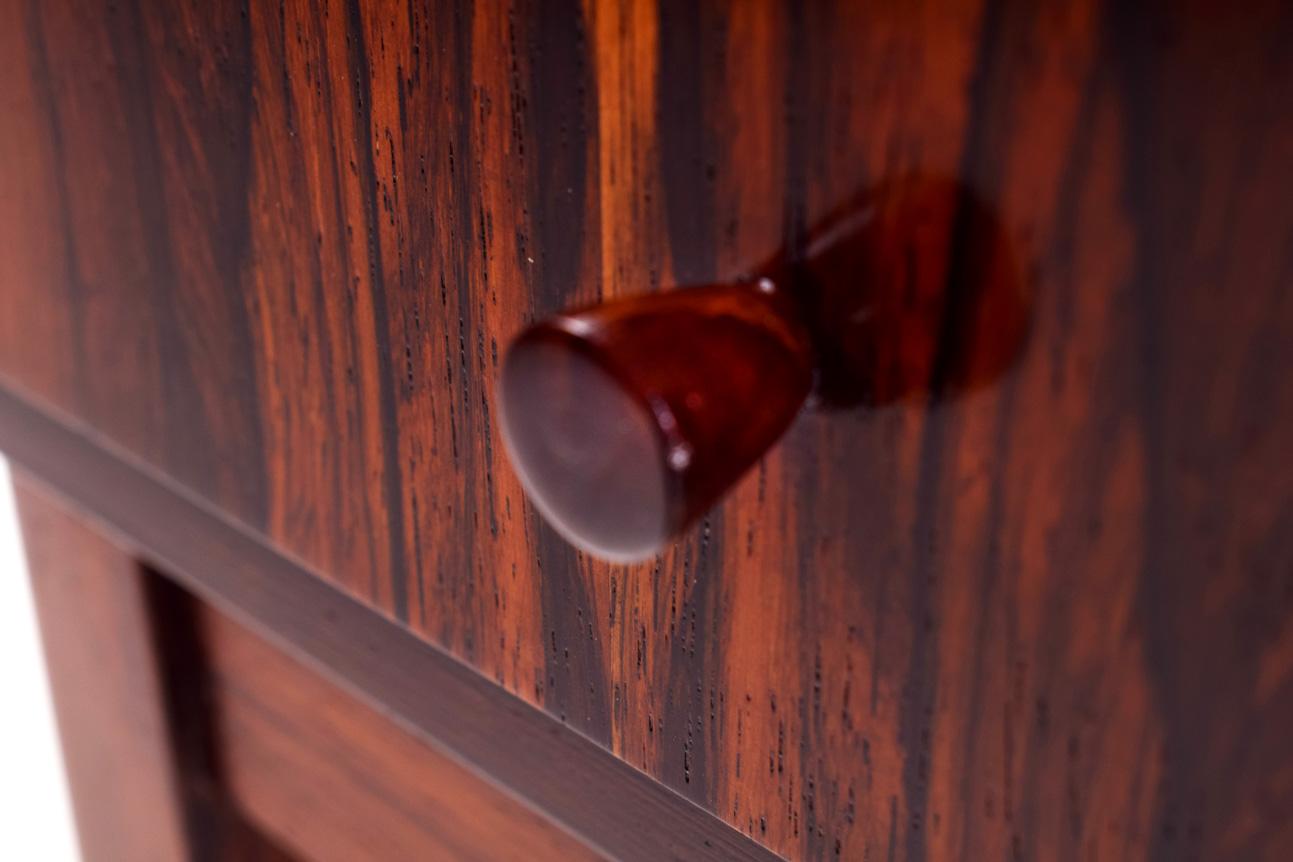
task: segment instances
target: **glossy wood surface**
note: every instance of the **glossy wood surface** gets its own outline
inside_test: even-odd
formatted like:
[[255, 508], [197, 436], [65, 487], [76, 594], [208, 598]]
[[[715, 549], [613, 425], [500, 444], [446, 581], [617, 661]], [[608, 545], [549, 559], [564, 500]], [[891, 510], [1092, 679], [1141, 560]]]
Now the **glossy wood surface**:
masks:
[[[341, 585], [783, 854], [797, 858], [1287, 858], [1293, 845], [1293, 626], [1292, 389], [1293, 85], [1288, 4], [650, 4], [122, 3], [88, 14], [68, 2], [5, 2], [0, 54], [0, 377], [140, 456]], [[936, 385], [883, 405], [801, 416], [776, 451], [680, 544], [645, 566], [612, 568], [577, 555], [531, 512], [502, 456], [492, 393], [501, 347], [529, 321], [565, 307], [668, 285], [723, 282], [796, 245], [840, 203], [901, 175], [960, 183], [996, 215], [1031, 296], [1027, 339], [1004, 373], [963, 392]], [[915, 284], [952, 283], [981, 240], [961, 202], [930, 222], [929, 251], [909, 262]], [[947, 380], [961, 351], [937, 328], [933, 375]]]

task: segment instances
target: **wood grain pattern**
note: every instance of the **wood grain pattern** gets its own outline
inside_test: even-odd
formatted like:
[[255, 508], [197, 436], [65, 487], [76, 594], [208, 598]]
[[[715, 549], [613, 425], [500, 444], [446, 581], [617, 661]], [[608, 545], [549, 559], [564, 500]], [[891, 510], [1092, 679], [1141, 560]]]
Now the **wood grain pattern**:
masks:
[[[127, 2], [84, 15], [67, 2], [6, 2], [0, 53], [0, 377], [125, 446], [357, 595], [773, 848], [793, 858], [1285, 858], [1293, 845], [1293, 624], [1293, 479], [1285, 450], [1293, 431], [1293, 208], [1293, 66], [1286, 49], [1293, 26], [1287, 4], [930, 4], [613, 3]], [[499, 347], [537, 314], [660, 285], [725, 281], [801, 239], [841, 199], [907, 173], [959, 181], [998, 213], [1034, 294], [1029, 342], [1011, 373], [981, 391], [840, 414], [805, 414], [752, 477], [674, 549], [640, 568], [607, 567], [576, 554], [533, 516], [502, 457], [492, 403]], [[973, 236], [951, 210], [940, 224], [945, 252], [913, 262], [919, 276], [953, 278]]]
[[190, 613], [208, 658], [211, 681], [210, 698], [223, 777], [229, 792], [248, 817], [304, 859], [347, 862], [426, 859], [449, 860], [587, 860], [607, 858], [532, 810], [268, 644], [207, 605], [196, 605]]

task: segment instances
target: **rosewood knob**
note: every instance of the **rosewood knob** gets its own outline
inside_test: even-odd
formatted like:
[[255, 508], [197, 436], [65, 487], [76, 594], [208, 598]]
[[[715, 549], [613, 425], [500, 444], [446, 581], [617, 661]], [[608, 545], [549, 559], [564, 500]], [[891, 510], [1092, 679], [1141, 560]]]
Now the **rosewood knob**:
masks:
[[999, 378], [1020, 354], [1029, 328], [1031, 298], [999, 219], [971, 190], [950, 180], [913, 176], [880, 185], [828, 214], [808, 233], [794, 255], [781, 253], [755, 271], [764, 276], [744, 284], [688, 288], [607, 303], [558, 315], [521, 333], [505, 359], [500, 388], [503, 437], [526, 490], [541, 512], [571, 542], [601, 557], [628, 561], [650, 555], [703, 514], [784, 432], [812, 390], [822, 407], [868, 409], [915, 399], [945, 400]]
[[792, 300], [767, 278], [749, 284], [697, 287], [615, 301], [561, 314], [531, 327], [515, 340], [504, 361], [499, 398], [504, 440], [527, 493], [549, 522], [570, 542], [608, 560], [629, 561], [649, 556], [702, 515], [782, 434], [800, 409], [812, 387], [813, 359], [809, 335]]

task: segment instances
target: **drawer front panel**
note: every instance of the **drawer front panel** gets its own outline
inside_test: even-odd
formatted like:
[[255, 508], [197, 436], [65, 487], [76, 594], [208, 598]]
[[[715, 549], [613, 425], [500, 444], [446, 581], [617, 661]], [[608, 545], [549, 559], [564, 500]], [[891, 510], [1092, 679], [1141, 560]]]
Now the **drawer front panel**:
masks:
[[[0, 28], [0, 242], [0, 379], [150, 463], [329, 578], [780, 852], [798, 858], [925, 858], [1143, 854], [1270, 855], [1289, 846], [1293, 639], [1290, 627], [1293, 476], [1284, 466], [1293, 426], [1288, 249], [1293, 236], [1288, 8], [1200, 6], [1189, 15], [1080, 2], [1061, 12], [1024, 3], [880, 9], [855, 4], [443, 3], [123, 3], [88, 15], [57, 1], [12, 6], [16, 26]], [[911, 283], [954, 286], [979, 205], [994, 213], [1030, 295], [1028, 338], [1009, 369], [972, 390], [832, 413], [808, 411], [727, 500], [656, 561], [613, 567], [575, 553], [530, 509], [502, 452], [493, 400], [500, 353], [524, 323], [569, 305], [676, 285], [729, 280], [798, 243], [823, 217], [889, 183], [920, 180], [949, 191], [931, 205]], [[990, 321], [934, 349], [941, 362], [971, 361]]]

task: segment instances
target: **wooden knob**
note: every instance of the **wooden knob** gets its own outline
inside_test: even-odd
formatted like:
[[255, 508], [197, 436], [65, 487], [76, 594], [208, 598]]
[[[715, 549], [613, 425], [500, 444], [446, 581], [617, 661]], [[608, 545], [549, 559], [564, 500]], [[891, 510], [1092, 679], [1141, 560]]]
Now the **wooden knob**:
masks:
[[650, 555], [703, 514], [783, 433], [815, 386], [816, 402], [828, 408], [877, 408], [911, 399], [943, 400], [995, 380], [1013, 364], [1027, 339], [1031, 298], [999, 219], [971, 190], [951, 181], [916, 176], [881, 185], [824, 217], [793, 256], [782, 253], [756, 270], [763, 275], [747, 284], [690, 288], [618, 301], [559, 315], [524, 331], [506, 356], [500, 387], [503, 435], [523, 484], [540, 511], [571, 542], [605, 559], [631, 560]]
[[800, 409], [812, 388], [813, 358], [808, 333], [793, 302], [768, 278], [750, 284], [698, 287], [616, 301], [555, 316], [523, 332], [506, 355], [499, 398], [504, 439], [528, 495], [551, 524], [572, 543], [603, 558], [625, 562], [649, 556], [705, 512], [780, 437]]

